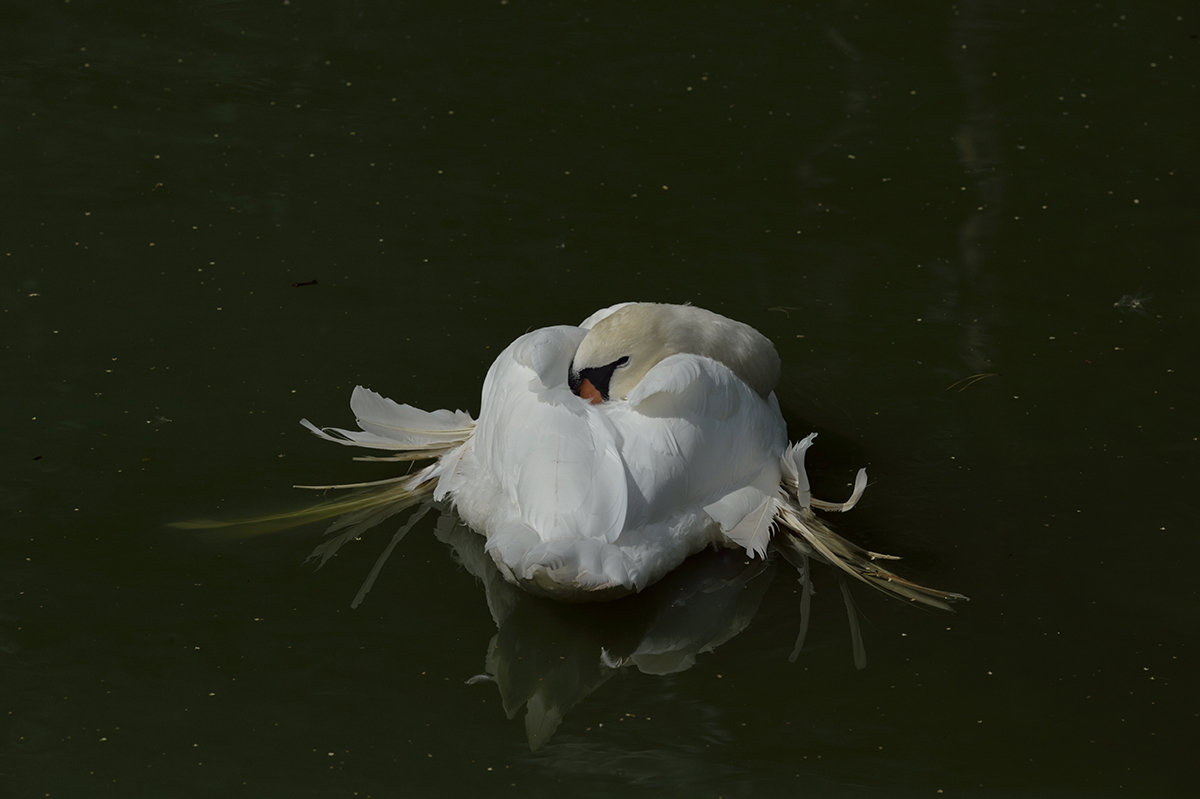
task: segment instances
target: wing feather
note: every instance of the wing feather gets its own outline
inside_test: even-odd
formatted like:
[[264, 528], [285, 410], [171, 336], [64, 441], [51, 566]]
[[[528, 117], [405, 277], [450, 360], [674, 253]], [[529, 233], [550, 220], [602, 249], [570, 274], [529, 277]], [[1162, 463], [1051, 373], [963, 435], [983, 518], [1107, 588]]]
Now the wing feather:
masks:
[[568, 365], [586, 330], [566, 326], [540, 329], [520, 337], [496, 359], [485, 380], [483, 409], [469, 457], [478, 464], [477, 477], [494, 482], [494, 494], [501, 502], [473, 503], [470, 497], [459, 503], [467, 521], [482, 530], [500, 529], [510, 524], [535, 530], [542, 540], [589, 536], [612, 542], [624, 528], [627, 503], [626, 478], [614, 429], [588, 410], [592, 407], [571, 392], [567, 383]]
[[645, 503], [645, 518], [648, 524], [701, 507], [728, 541], [756, 554], [764, 554], [770, 535], [780, 477], [780, 457], [786, 444], [786, 429], [773, 394], [766, 401], [723, 364], [698, 354], [676, 354], [656, 364], [630, 394], [625, 408], [615, 403], [610, 414], [622, 433], [622, 455]]
[[352, 393], [351, 406], [361, 430], [353, 431], [333, 427], [319, 428], [306, 419], [300, 420], [303, 426], [321, 438], [342, 445], [391, 450], [446, 450], [468, 439], [476, 425], [470, 415], [460, 410], [425, 411], [406, 404], [397, 403], [361, 386], [357, 386]]

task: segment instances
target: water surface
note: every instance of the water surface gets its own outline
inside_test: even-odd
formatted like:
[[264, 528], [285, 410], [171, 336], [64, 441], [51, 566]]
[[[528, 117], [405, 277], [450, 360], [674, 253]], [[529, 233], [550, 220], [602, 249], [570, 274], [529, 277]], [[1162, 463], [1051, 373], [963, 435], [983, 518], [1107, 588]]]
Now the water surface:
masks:
[[[3, 719], [0, 778], [11, 796], [417, 796], [490, 791], [533, 795], [860, 796], [1183, 796], [1197, 722], [1195, 581], [1197, 420], [1197, 19], [1190, 3], [1065, 4], [937, 3], [904, 13], [857, 2], [739, 6], [670, 3], [623, 9], [546, 3], [196, 2], [145, 6], [12, 1], [0, 14], [0, 144], [5, 155], [2, 330], [7, 447], [0, 483]], [[730, 625], [700, 632], [720, 642], [671, 674], [663, 660], [618, 664], [654, 626], [652, 609], [572, 611], [514, 601], [498, 629], [496, 601], [430, 515], [397, 548], [363, 605], [348, 607], [392, 531], [347, 546], [319, 572], [302, 564], [321, 528], [243, 540], [169, 530], [172, 519], [274, 512], [305, 501], [290, 485], [382, 476], [302, 431], [298, 418], [349, 425], [348, 392], [358, 383], [421, 407], [478, 409], [478, 388], [490, 359], [518, 334], [630, 298], [695, 303], [753, 324], [777, 342], [786, 375], [779, 391], [794, 438], [820, 431], [809, 465], [821, 493], [841, 497], [861, 464], [873, 483], [840, 529], [873, 548], [905, 555], [906, 574], [972, 596], [956, 615], [922, 612], [861, 590], [856, 596], [869, 665], [857, 671], [837, 580], [819, 571], [806, 647], [792, 664], [801, 586], [784, 567], [740, 576], [721, 608]], [[575, 701], [533, 752], [521, 708], [508, 720], [497, 683], [474, 680], [501, 643]]]

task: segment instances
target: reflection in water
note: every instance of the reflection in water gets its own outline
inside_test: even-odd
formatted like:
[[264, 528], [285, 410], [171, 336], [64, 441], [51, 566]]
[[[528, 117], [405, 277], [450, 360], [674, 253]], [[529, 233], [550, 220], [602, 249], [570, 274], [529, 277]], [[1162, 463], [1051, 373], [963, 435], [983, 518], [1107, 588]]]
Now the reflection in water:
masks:
[[[368, 575], [353, 604], [361, 603], [397, 542], [432, 508], [441, 511], [434, 530], [437, 538], [450, 546], [457, 561], [481, 582], [497, 632], [488, 643], [483, 673], [468, 682], [495, 682], [506, 714], [513, 719], [522, 709], [529, 746], [535, 751], [551, 738], [568, 711], [599, 688], [621, 668], [632, 667], [648, 675], [674, 674], [692, 668], [698, 654], [712, 651], [748, 628], [775, 574], [774, 560], [748, 559], [743, 551], [727, 549], [703, 551], [641, 593], [608, 603], [567, 604], [534, 596], [507, 582], [484, 549], [485, 539], [465, 526], [448, 507], [431, 502], [418, 510], [396, 533]], [[354, 524], [326, 541], [312, 556], [323, 561], [350, 537], [346, 532], [362, 533], [366, 528]], [[813, 591], [804, 573], [800, 647], [807, 620], [807, 605]], [[852, 623], [856, 661], [863, 655], [861, 641]]]
[[497, 632], [488, 646], [484, 674], [474, 679], [495, 681], [509, 719], [525, 708], [525, 726], [530, 748], [537, 749], [553, 735], [567, 711], [604, 684], [619, 668], [634, 667], [646, 674], [665, 675], [690, 669], [698, 653], [711, 651], [745, 630], [756, 612], [773, 574], [773, 565], [760, 559], [748, 561], [744, 554], [728, 550], [703, 552], [639, 595], [603, 605], [566, 604], [535, 597], [506, 582], [484, 550], [484, 540], [447, 512], [439, 519], [436, 535], [452, 547], [459, 562], [482, 582]]
[[[451, 547], [457, 561], [481, 582], [497, 632], [487, 647], [484, 672], [467, 682], [496, 682], [509, 719], [525, 708], [525, 726], [530, 749], [537, 750], [551, 738], [568, 711], [596, 690], [621, 668], [633, 667], [648, 675], [670, 675], [692, 668], [698, 654], [710, 652], [743, 632], [755, 615], [775, 572], [775, 560], [768, 557], [750, 558], [741, 548], [704, 549], [642, 592], [607, 602], [571, 603], [539, 597], [506, 580], [485, 547], [486, 539], [463, 523], [448, 502], [404, 494], [399, 500], [381, 503], [378, 496], [393, 497], [395, 480], [385, 480], [343, 499], [292, 512], [233, 522], [184, 522], [173, 525], [186, 528], [249, 527], [257, 534], [338, 515], [308, 559], [322, 567], [341, 547], [404, 512], [411, 511], [377, 558], [350, 605], [359, 607], [397, 546], [431, 510], [439, 512], [434, 536]], [[798, 572], [801, 591], [797, 638], [789, 660], [796, 661], [806, 636], [813, 592], [810, 555], [794, 547], [776, 546], [770, 548]], [[837, 576], [847, 613], [855, 667], [865, 669], [866, 655], [848, 582], [839, 571]], [[946, 600], [966, 598], [946, 593]]]

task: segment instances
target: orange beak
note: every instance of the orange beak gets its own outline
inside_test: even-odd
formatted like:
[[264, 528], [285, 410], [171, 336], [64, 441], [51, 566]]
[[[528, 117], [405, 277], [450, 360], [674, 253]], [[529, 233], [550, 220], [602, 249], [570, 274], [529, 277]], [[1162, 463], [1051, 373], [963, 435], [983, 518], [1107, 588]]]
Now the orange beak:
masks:
[[586, 400], [591, 404], [598, 404], [604, 401], [601, 394], [588, 379], [584, 378], [580, 383], [578, 392], [578, 396]]

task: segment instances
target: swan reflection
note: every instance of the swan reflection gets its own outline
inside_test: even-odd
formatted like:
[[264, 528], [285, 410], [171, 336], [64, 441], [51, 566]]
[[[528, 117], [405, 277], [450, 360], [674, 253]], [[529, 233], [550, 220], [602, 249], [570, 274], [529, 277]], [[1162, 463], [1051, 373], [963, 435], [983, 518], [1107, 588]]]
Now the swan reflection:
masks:
[[569, 710], [599, 688], [621, 668], [631, 667], [650, 675], [672, 674], [691, 668], [699, 653], [709, 652], [744, 631], [755, 614], [775, 571], [771, 563], [730, 550], [708, 551], [690, 559], [657, 584], [635, 596], [602, 605], [565, 604], [530, 595], [506, 581], [484, 549], [484, 540], [448, 513], [437, 524], [436, 536], [452, 547], [457, 560], [482, 583], [497, 632], [487, 646], [484, 674], [472, 679], [496, 682], [507, 717], [514, 718], [524, 709], [524, 724], [530, 748], [536, 750], [549, 740]]
[[[452, 510], [435, 502], [421, 508], [395, 534], [367, 576], [354, 601], [355, 606], [363, 601], [395, 545], [430, 509], [441, 511], [434, 528], [436, 538], [449, 546], [455, 560], [480, 582], [496, 631], [486, 646], [483, 672], [467, 680], [467, 684], [495, 683], [505, 712], [511, 720], [524, 711], [524, 726], [530, 749], [537, 750], [551, 738], [568, 712], [624, 668], [634, 668], [647, 675], [671, 675], [691, 668], [700, 654], [711, 652], [744, 631], [755, 616], [776, 572], [776, 559], [748, 558], [744, 552], [728, 549], [710, 549], [690, 558], [652, 587], [636, 595], [606, 603], [565, 603], [535, 596], [506, 581], [485, 549], [485, 540], [462, 523]], [[334, 524], [341, 533], [324, 542], [311, 556], [318, 561], [328, 560], [340, 545], [366, 531], [361, 520]], [[804, 611], [812, 592], [806, 575], [802, 575]], [[802, 631], [808, 621], [804, 612], [798, 626]], [[856, 659], [862, 647], [855, 635]]]

